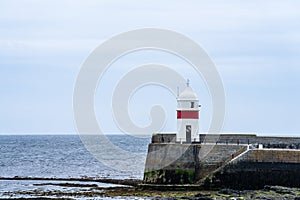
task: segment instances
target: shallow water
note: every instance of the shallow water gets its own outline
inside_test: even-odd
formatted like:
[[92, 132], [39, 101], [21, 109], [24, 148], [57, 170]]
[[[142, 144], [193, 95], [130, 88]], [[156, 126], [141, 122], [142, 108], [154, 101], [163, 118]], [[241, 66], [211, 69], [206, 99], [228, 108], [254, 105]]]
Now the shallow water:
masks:
[[[125, 187], [125, 186], [114, 184], [110, 184], [95, 182], [65, 181], [56, 181], [52, 180], [50, 181], [28, 180], [0, 180], [0, 198], [27, 198], [32, 196], [45, 197], [56, 197], [58, 196], [53, 194], [71, 194], [83, 192], [87, 191], [92, 192], [92, 191], [97, 192], [101, 192], [101, 189], [97, 188], [98, 187], [102, 188], [117, 187]], [[79, 195], [78, 194], [77, 198], [86, 199]], [[46, 193], [48, 195], [42, 195]], [[68, 197], [67, 195], [63, 197]], [[74, 184], [75, 186], [70, 185]]]

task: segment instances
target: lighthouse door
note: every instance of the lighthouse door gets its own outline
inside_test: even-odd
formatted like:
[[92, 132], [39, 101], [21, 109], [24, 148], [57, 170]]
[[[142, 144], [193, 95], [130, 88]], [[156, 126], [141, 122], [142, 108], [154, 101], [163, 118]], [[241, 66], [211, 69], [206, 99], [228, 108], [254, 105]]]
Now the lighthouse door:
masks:
[[191, 143], [191, 125], [186, 125], [186, 142]]

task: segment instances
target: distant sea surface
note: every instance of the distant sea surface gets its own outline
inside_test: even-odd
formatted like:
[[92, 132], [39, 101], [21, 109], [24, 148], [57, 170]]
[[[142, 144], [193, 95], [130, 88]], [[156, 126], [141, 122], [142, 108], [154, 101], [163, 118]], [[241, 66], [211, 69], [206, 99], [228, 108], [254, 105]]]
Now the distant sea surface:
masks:
[[[16, 176], [29, 177], [41, 177], [50, 178], [54, 177], [63, 178], [80, 178], [85, 177], [102, 178], [125, 179], [131, 178], [138, 179], [142, 179], [145, 161], [141, 166], [132, 166], [132, 170], [128, 171], [120, 171], [109, 168], [92, 156], [85, 148], [78, 135], [0, 135], [0, 177], [12, 177]], [[129, 152], [138, 152], [144, 155], [143, 159], [146, 160], [147, 148], [150, 141], [150, 137], [144, 138], [122, 135], [108, 135], [107, 137], [117, 146]], [[125, 161], [127, 166], [129, 166], [136, 162], [130, 159]], [[112, 160], [117, 158], [111, 156]]]

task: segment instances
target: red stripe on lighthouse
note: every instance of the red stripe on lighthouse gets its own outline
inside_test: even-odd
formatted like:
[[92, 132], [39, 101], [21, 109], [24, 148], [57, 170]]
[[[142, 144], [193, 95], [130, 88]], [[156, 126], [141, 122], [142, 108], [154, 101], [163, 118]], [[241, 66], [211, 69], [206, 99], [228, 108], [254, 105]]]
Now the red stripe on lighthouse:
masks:
[[197, 111], [177, 111], [177, 119], [199, 119], [199, 112]]

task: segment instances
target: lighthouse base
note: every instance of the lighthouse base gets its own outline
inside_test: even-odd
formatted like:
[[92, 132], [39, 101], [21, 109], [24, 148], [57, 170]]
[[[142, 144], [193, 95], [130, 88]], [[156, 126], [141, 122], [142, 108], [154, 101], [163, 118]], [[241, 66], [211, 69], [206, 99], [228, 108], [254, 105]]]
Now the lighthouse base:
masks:
[[225, 162], [229, 159], [243, 152], [248, 148], [244, 145], [222, 145], [196, 144], [187, 144], [171, 143], [167, 144], [151, 143], [149, 146], [144, 175], [144, 183], [153, 184], [193, 184], [204, 178], [212, 172], [220, 167]]

